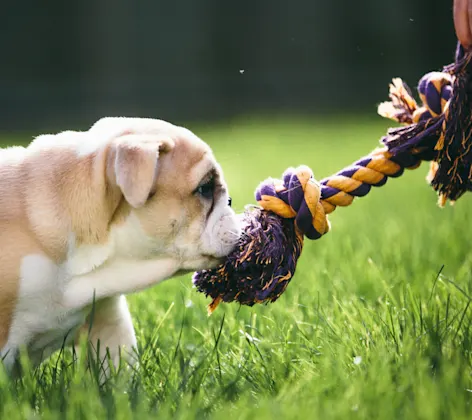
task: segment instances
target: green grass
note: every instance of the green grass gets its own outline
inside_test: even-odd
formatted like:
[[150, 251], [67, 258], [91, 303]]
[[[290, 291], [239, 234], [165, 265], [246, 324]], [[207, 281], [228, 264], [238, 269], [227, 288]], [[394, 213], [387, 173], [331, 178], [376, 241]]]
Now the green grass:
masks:
[[[223, 303], [210, 318], [206, 312], [207, 299], [192, 288], [190, 276], [180, 277], [129, 298], [139, 341], [141, 362], [137, 371], [122, 372], [102, 387], [98, 386], [93, 370], [87, 372], [82, 362], [72, 363], [72, 353], [56, 354], [39, 368], [14, 384], [0, 375], [0, 419], [32, 418], [37, 416], [47, 419], [141, 418], [282, 419], [464, 419], [472, 417], [472, 310], [469, 306], [472, 294], [470, 224], [472, 197], [465, 196], [453, 207], [438, 209], [435, 194], [424, 180], [428, 168], [426, 164], [355, 201], [353, 207], [337, 209], [331, 216], [332, 231], [320, 240], [307, 241], [295, 276], [284, 295], [272, 305], [249, 308]], [[341, 117], [322, 120], [240, 120], [228, 125], [192, 128], [212, 146], [224, 170], [238, 212], [247, 204], [254, 203], [253, 192], [259, 182], [270, 176], [279, 177], [287, 167], [307, 163], [321, 180], [375, 148], [388, 123], [379, 119], [357, 119]]]

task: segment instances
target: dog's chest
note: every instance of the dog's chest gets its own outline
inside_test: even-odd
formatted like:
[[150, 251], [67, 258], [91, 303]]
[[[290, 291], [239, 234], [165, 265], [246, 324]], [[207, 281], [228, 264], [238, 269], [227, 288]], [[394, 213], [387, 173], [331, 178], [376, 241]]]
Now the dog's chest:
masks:
[[70, 275], [65, 267], [59, 266], [44, 256], [38, 255], [29, 255], [24, 258], [21, 269], [18, 301], [13, 316], [13, 320], [10, 326], [7, 344], [0, 352], [7, 366], [13, 363], [18, 354], [18, 350], [23, 346], [27, 348], [33, 363], [37, 363], [42, 359], [73, 339], [75, 331], [85, 320], [86, 312], [85, 308], [73, 309], [67, 308], [63, 301], [63, 291]]

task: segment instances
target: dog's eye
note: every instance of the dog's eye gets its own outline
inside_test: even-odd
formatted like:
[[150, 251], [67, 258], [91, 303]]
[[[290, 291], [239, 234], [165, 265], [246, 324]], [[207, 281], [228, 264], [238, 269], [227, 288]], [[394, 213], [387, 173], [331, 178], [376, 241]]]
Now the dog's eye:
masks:
[[211, 181], [201, 185], [196, 189], [196, 193], [200, 195], [205, 199], [209, 199], [213, 198], [214, 190], [215, 184], [214, 186], [214, 181]]

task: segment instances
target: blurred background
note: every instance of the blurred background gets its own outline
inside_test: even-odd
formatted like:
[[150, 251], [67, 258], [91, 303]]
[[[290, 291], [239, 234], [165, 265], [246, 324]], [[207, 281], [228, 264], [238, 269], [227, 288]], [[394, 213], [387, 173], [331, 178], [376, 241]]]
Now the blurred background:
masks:
[[421, 75], [427, 71], [439, 69], [453, 60], [455, 38], [452, 21], [452, 0], [401, 0], [389, 1], [367, 0], [350, 1], [292, 0], [244, 0], [234, 1], [208, 0], [84, 0], [76, 2], [23, 0], [2, 3], [0, 86], [0, 132], [86, 128], [103, 115], [120, 115], [164, 118], [179, 123], [226, 121], [246, 115], [318, 115], [359, 112], [375, 113], [377, 103], [386, 99], [391, 78], [399, 75], [414, 86]]

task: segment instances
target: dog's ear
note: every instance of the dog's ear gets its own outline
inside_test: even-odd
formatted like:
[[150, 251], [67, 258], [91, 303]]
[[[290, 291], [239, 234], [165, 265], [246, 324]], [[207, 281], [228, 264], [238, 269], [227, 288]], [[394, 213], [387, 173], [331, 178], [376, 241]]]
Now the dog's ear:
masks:
[[159, 165], [159, 155], [172, 149], [174, 143], [171, 139], [156, 135], [148, 134], [130, 134], [119, 137], [113, 144], [111, 152], [108, 159], [107, 166], [107, 175], [108, 181], [120, 188], [121, 192], [128, 203], [134, 208], [138, 208], [144, 205], [153, 191], [156, 181]]

